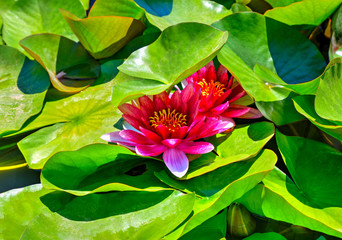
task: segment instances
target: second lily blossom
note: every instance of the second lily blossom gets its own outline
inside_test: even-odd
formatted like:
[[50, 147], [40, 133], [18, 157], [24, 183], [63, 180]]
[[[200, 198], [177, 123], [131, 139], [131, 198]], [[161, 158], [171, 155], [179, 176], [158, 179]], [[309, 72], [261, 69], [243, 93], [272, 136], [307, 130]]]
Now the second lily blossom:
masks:
[[195, 91], [200, 90], [201, 92], [200, 104], [198, 117], [204, 116], [208, 118], [212, 118], [227, 122], [232, 127], [236, 126], [233, 118], [245, 118], [250, 119], [262, 117], [262, 115], [259, 110], [242, 105], [234, 104], [235, 101], [247, 95], [245, 91], [238, 82], [234, 80], [233, 76], [229, 77], [227, 69], [221, 64], [216, 72], [213, 61], [212, 61], [206, 65], [183, 81], [183, 85], [186, 85], [190, 83], [194, 86]]

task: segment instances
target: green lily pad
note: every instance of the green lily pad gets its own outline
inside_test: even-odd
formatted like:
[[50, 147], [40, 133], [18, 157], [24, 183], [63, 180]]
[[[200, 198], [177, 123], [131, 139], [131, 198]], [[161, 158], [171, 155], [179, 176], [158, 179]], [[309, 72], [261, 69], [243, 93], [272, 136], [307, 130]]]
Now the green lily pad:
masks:
[[109, 57], [114, 54], [130, 41], [130, 40], [139, 35], [144, 31], [145, 25], [140, 21], [130, 17], [112, 16], [90, 17], [83, 19], [81, 19], [69, 12], [61, 10], [61, 12], [69, 25], [82, 44], [93, 57], [97, 59]]
[[[62, 190], [75, 195], [84, 195], [97, 192], [120, 191], [157, 191], [171, 189], [158, 180], [154, 175], [154, 171], [164, 169], [164, 163], [148, 158], [143, 158], [133, 153], [124, 147], [113, 145], [96, 144], [90, 145], [73, 152], [62, 152], [55, 155], [46, 163], [42, 171], [41, 179], [44, 187], [51, 189]], [[145, 167], [140, 175], [131, 174], [127, 173], [132, 169], [139, 167]]]
[[110, 80], [117, 74], [116, 67], [123, 62], [120, 60], [114, 60], [104, 63], [101, 67], [101, 76], [94, 85], [82, 92], [68, 97], [55, 100], [47, 101], [40, 115], [28, 122], [20, 132], [24, 132], [40, 128], [41, 129], [21, 140], [18, 145], [30, 167], [36, 169], [42, 168], [48, 158], [60, 151], [72, 151], [93, 143], [106, 143], [100, 137], [104, 134], [115, 130], [113, 125], [120, 119], [121, 115], [118, 110], [113, 108], [111, 104], [111, 89], [114, 82]]
[[51, 33], [60, 35], [75, 41], [78, 40], [63, 18], [58, 9], [63, 9], [71, 12], [80, 18], [85, 17], [85, 11], [82, 4], [79, 0], [52, 0], [48, 1], [42, 0], [29, 0], [25, 1], [5, 0], [2, 1], [3, 7], [0, 7], [0, 14], [3, 19], [4, 24], [3, 29], [3, 39], [6, 43], [6, 44], [24, 52], [20, 46], [19, 41], [24, 38], [33, 34], [42, 33]]
[[308, 119], [315, 125], [320, 129], [330, 135], [342, 141], [342, 125], [338, 122], [330, 121], [326, 119], [320, 117], [316, 112], [314, 106], [314, 96], [298, 96], [293, 99], [294, 101], [294, 105], [297, 111]]
[[[260, 184], [246, 194], [241, 199], [237, 200], [249, 209], [248, 210], [259, 215], [274, 219], [274, 220], [286, 222], [308, 228], [312, 230], [321, 232], [341, 238], [342, 236], [342, 224], [339, 217], [342, 215], [342, 208], [338, 207], [332, 207], [324, 208], [313, 206], [299, 190], [295, 184], [282, 172], [278, 169], [274, 169], [263, 180], [264, 185]], [[323, 169], [318, 169], [315, 171], [319, 171]]]
[[165, 16], [160, 17], [147, 12], [146, 13], [147, 18], [151, 23], [159, 28], [159, 29], [164, 30], [169, 27], [180, 23], [189, 22], [194, 22], [201, 23], [209, 25], [223, 18], [232, 13], [232, 12], [221, 5], [212, 1], [204, 0], [190, 0], [186, 1], [178, 0], [174, 0], [172, 3], [172, 11]]
[[238, 127], [229, 134], [219, 134], [208, 139], [208, 141], [214, 144], [216, 154], [210, 153], [203, 155], [199, 158], [192, 161], [190, 164], [188, 172], [181, 180], [185, 180], [200, 176], [223, 166], [239, 161], [245, 160], [249, 158], [254, 157], [273, 136], [274, 134], [274, 124], [267, 122], [261, 122]]
[[[264, 102], [258, 106], [262, 112], [267, 113], [269, 108], [273, 108], [281, 112], [278, 114], [266, 114], [265, 116], [279, 125], [287, 124], [299, 120], [300, 116], [296, 112], [289, 96], [291, 91], [298, 91], [303, 92], [309, 85], [311, 93], [316, 83], [315, 79], [322, 73], [325, 66], [325, 60], [316, 47], [300, 32], [284, 24], [256, 13], [243, 12], [231, 15], [213, 24], [216, 28], [229, 31], [229, 39], [218, 55], [218, 59], [239, 81], [245, 90], [253, 96], [257, 102]], [[288, 115], [286, 119], [278, 118], [284, 112], [294, 113]], [[293, 86], [300, 84], [305, 84], [305, 86]], [[274, 82], [276, 78], [278, 82]]]
[[342, 2], [341, 0], [304, 0], [299, 2], [294, 3], [287, 6], [276, 8], [269, 10], [265, 13], [265, 16], [269, 17], [281, 22], [285, 23], [289, 25], [307, 25], [303, 28], [308, 28], [319, 25], [329, 17], [336, 9]]
[[331, 60], [338, 57], [342, 57], [342, 47], [341, 49], [342, 43], [342, 7], [340, 6], [333, 15], [331, 23], [331, 38], [329, 50], [329, 59]]
[[295, 2], [299, 2], [303, 0], [281, 0], [283, 1], [275, 0], [264, 0], [268, 3], [274, 8], [279, 7], [284, 7], [289, 5]]
[[333, 121], [340, 121], [342, 125], [342, 58], [337, 58], [330, 63], [325, 72], [321, 77], [315, 100], [315, 109], [318, 115], [323, 118]]
[[286, 136], [277, 131], [276, 134], [277, 144], [287, 167], [297, 187], [310, 203], [314, 204], [321, 208], [334, 207], [342, 207], [342, 201], [341, 197], [342, 191], [340, 187], [342, 183], [342, 179], [340, 177], [342, 173], [342, 153], [326, 144], [312, 140], [298, 137], [292, 137]]
[[128, 0], [118, 0], [114, 1], [100, 0], [96, 0], [96, 1], [90, 11], [88, 16], [90, 17], [103, 16], [115, 16], [130, 17], [135, 19], [140, 20], [145, 16], [144, 12], [141, 8], [137, 6], [135, 2]]
[[[167, 28], [155, 42], [150, 45], [133, 52], [130, 56], [118, 69], [124, 74], [119, 74], [116, 80], [117, 84], [114, 86], [113, 95], [113, 103], [115, 106], [119, 105], [123, 102], [142, 95], [160, 92], [179, 82], [194, 72], [207, 63], [213, 58], [223, 45], [227, 39], [227, 33], [206, 25], [198, 23], [183, 23]], [[178, 39], [182, 39], [181, 43]]]
[[257, 156], [249, 160], [236, 162], [220, 168], [199, 177], [184, 181], [180, 181], [173, 178], [165, 171], [163, 171], [156, 173], [157, 177], [169, 185], [184, 192], [194, 192], [202, 198], [196, 198], [193, 210], [193, 215], [185, 222], [169, 235], [164, 238], [167, 239], [176, 239], [190, 231], [218, 213], [221, 210], [225, 208], [255, 186], [259, 182], [273, 169], [278, 157], [270, 150], [265, 149], [261, 151]]
[[45, 68], [48, 73], [53, 86], [60, 91], [72, 93], [78, 92], [86, 88], [95, 81], [99, 74], [100, 68], [98, 62], [93, 59], [80, 44], [74, 42], [67, 38], [51, 34], [39, 34], [27, 37], [20, 41], [20, 45]]
[[209, 219], [186, 234], [179, 238], [181, 240], [189, 240], [198, 239], [205, 240], [220, 239], [226, 236], [227, 228], [227, 209], [224, 209], [224, 210], [215, 216]]
[[[20, 239], [21, 235], [25, 230], [28, 224], [36, 217], [43, 212], [49, 212], [48, 208], [42, 204], [39, 198], [40, 197], [52, 191], [41, 188], [41, 184], [36, 184], [24, 188], [12, 190], [0, 194], [0, 210], [2, 214], [0, 218], [0, 222], [1, 226], [0, 231], [0, 238], [5, 239]], [[19, 214], [18, 209], [21, 209]]]
[[[75, 239], [128, 239], [131, 237], [134, 239], [159, 239], [171, 231], [184, 220], [191, 212], [194, 202], [194, 195], [168, 191], [152, 193], [144, 192], [116, 192], [104, 194], [93, 194], [82, 197], [77, 197], [61, 192], [52, 192], [49, 190], [42, 189], [41, 185], [37, 184], [21, 189], [9, 191], [0, 195], [0, 209], [3, 214], [0, 220], [1, 225], [0, 236], [10, 239], [66, 239], [71, 237]], [[20, 208], [20, 214], [17, 213]], [[26, 204], [28, 200], [30, 204]]]
[[0, 137], [7, 135], [21, 128], [25, 121], [30, 117], [40, 112], [42, 107], [46, 92], [50, 84], [49, 79], [45, 71], [37, 62], [26, 60], [24, 55], [14, 48], [6, 46], [0, 46], [0, 118], [2, 119], [0, 122]]

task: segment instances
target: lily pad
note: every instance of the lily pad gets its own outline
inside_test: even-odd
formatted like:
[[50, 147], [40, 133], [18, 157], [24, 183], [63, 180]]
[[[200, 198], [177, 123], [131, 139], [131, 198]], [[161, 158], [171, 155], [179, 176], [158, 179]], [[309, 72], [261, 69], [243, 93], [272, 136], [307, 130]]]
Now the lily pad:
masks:
[[216, 169], [235, 162], [244, 160], [256, 156], [257, 154], [262, 148], [274, 135], [274, 124], [267, 122], [261, 122], [238, 127], [229, 134], [219, 134], [208, 139], [208, 141], [214, 144], [216, 154], [210, 153], [203, 155], [199, 158], [192, 161], [189, 167], [188, 173], [180, 180], [185, 180], [200, 176]]
[[144, 16], [145, 15], [143, 10], [137, 6], [135, 2], [128, 0], [118, 0], [114, 1], [100, 0], [96, 0], [96, 1], [90, 11], [88, 16], [90, 17], [103, 16], [115, 16], [130, 17], [139, 20], [141, 20]]
[[342, 125], [342, 58], [337, 58], [331, 62], [324, 73], [321, 77], [315, 100], [315, 109], [318, 115], [326, 119], [333, 121], [340, 121]]
[[265, 14], [265, 16], [269, 17], [281, 22], [285, 23], [289, 25], [304, 25], [304, 28], [310, 28], [319, 25], [331, 15], [342, 2], [341, 0], [305, 0], [298, 2], [294, 3], [287, 6], [279, 7], [269, 10]]
[[24, 157], [17, 147], [17, 142], [23, 137], [21, 136], [13, 136], [15, 137], [10, 137], [0, 138], [0, 171], [4, 171], [23, 167], [27, 165], [27, 164]]
[[[263, 181], [264, 185], [260, 184], [246, 194], [241, 199], [237, 200], [249, 209], [248, 210], [259, 215], [274, 219], [274, 220], [286, 222], [296, 225], [306, 227], [312, 230], [321, 232], [341, 238], [342, 236], [342, 224], [340, 218], [342, 212], [342, 208], [338, 207], [331, 207], [323, 208], [312, 205], [300, 191], [297, 187], [284, 173], [277, 169], [274, 169]], [[277, 208], [277, 212], [273, 210]]]
[[[115, 106], [119, 105], [125, 101], [131, 100], [132, 96], [136, 97], [147, 94], [151, 94], [151, 89], [154, 93], [156, 89], [160, 92], [181, 81], [207, 63], [213, 58], [223, 45], [227, 39], [227, 32], [223, 32], [207, 25], [196, 23], [182, 23], [177, 25], [167, 28], [155, 42], [132, 53], [128, 59], [118, 68], [122, 73], [116, 79], [117, 83], [114, 87], [113, 94], [113, 102]], [[182, 39], [181, 43], [178, 39]], [[123, 93], [124, 87], [126, 89]]]
[[61, 36], [50, 34], [40, 34], [27, 37], [20, 41], [21, 46], [44, 67], [48, 73], [53, 86], [60, 91], [65, 92], [74, 93], [83, 90], [93, 83], [99, 75], [100, 68], [98, 63], [91, 57], [81, 45]]
[[326, 144], [312, 140], [303, 138], [286, 136], [277, 131], [276, 134], [277, 144], [286, 165], [295, 183], [299, 190], [309, 202], [321, 208], [336, 207], [342, 207], [342, 201], [341, 197], [342, 191], [340, 187], [342, 184], [342, 180], [340, 177], [342, 173], [342, 153]]
[[251, 189], [259, 182], [273, 169], [277, 159], [276, 155], [271, 151], [266, 149], [261, 151], [257, 156], [249, 160], [236, 162], [223, 167], [199, 177], [185, 181], [181, 181], [174, 179], [165, 171], [163, 171], [156, 173], [157, 177], [169, 185], [177, 189], [187, 192], [194, 192], [201, 197], [196, 199], [193, 211], [193, 215], [185, 222], [169, 235], [164, 238], [167, 239], [176, 239], [190, 231], [218, 213], [221, 210], [229, 205], [234, 201], [239, 198], [245, 193]]
[[63, 18], [58, 9], [63, 9], [71, 12], [80, 18], [85, 17], [85, 11], [82, 4], [79, 0], [51, 0], [47, 1], [43, 0], [29, 0], [25, 1], [7, 0], [2, 1], [3, 6], [0, 9], [0, 14], [3, 20], [4, 25], [3, 28], [3, 39], [6, 43], [6, 44], [24, 52], [20, 46], [19, 41], [24, 38], [33, 34], [42, 33], [51, 33], [60, 35], [75, 41], [78, 40]]
[[320, 129], [330, 135], [342, 141], [342, 125], [338, 122], [330, 121], [326, 119], [320, 117], [316, 112], [314, 106], [314, 96], [299, 96], [294, 98], [294, 105], [297, 111], [308, 119], [315, 125]]
[[48, 76], [42, 67], [36, 62], [25, 59], [25, 56], [15, 49], [7, 46], [0, 46], [0, 119], [0, 137], [7, 135], [20, 129], [26, 120], [30, 117], [40, 112], [45, 97], [46, 91], [50, 85]]
[[121, 115], [118, 110], [113, 108], [111, 104], [111, 89], [114, 82], [110, 80], [117, 74], [116, 67], [123, 62], [120, 60], [113, 60], [105, 63], [101, 66], [102, 70], [101, 75], [95, 85], [90, 87], [82, 92], [68, 97], [46, 102], [44, 107], [40, 115], [28, 122], [20, 132], [24, 132], [40, 128], [41, 129], [21, 140], [18, 145], [30, 167], [36, 169], [42, 168], [48, 158], [60, 151], [72, 151], [93, 143], [102, 143], [106, 142], [99, 137], [104, 134], [115, 130], [113, 125], [120, 119]]
[[[227, 16], [232, 13], [231, 11], [226, 9], [224, 6], [219, 4], [212, 1], [204, 0], [190, 0], [186, 1], [178, 0], [173, 0], [171, 3], [171, 7], [168, 14], [161, 16], [157, 13], [149, 11], [150, 10], [144, 6], [147, 6], [138, 3], [144, 1], [138, 1], [137, 3], [146, 10], [146, 15], [150, 23], [158, 27], [159, 29], [164, 30], [169, 27], [180, 23], [189, 22], [194, 22], [201, 23], [209, 25]], [[164, 5], [165, 7], [165, 0]]]
[[144, 31], [145, 25], [140, 21], [130, 17], [112, 16], [90, 17], [83, 19], [81, 19], [69, 12], [62, 10], [61, 12], [69, 25], [82, 44], [93, 57], [97, 59], [109, 57], [114, 54], [130, 41], [130, 40], [139, 35]]
[[243, 239], [244, 240], [286, 240], [286, 238], [280, 234], [278, 233], [272, 232], [268, 232], [266, 233], [257, 233], [253, 234], [250, 236]]
[[[20, 189], [12, 190], [0, 195], [0, 209], [2, 213], [0, 220], [1, 225], [0, 236], [9, 239], [55, 239], [57, 238], [66, 239], [71, 237], [77, 239], [108, 239], [112, 238], [117, 239], [128, 239], [131, 237], [134, 239], [159, 239], [171, 231], [184, 220], [190, 213], [193, 207], [194, 201], [194, 194], [186, 194], [176, 191], [172, 192], [168, 191], [152, 193], [144, 192], [116, 192], [104, 194], [93, 194], [83, 197], [77, 197], [61, 192], [52, 192], [43, 188], [39, 184]], [[20, 208], [20, 214], [16, 213]], [[93, 207], [99, 203], [98, 207]], [[28, 200], [30, 204], [26, 204]], [[112, 204], [116, 202], [119, 204]]]
[[[90, 145], [73, 152], [62, 152], [55, 155], [47, 162], [43, 169], [41, 177], [42, 183], [46, 188], [66, 191], [75, 195], [84, 195], [97, 192], [120, 191], [157, 191], [171, 189], [158, 180], [154, 175], [154, 171], [160, 170], [164, 168], [164, 163], [148, 158], [143, 158], [120, 146], [99, 144]], [[138, 168], [137, 173], [134, 173], [134, 168]], [[141, 172], [138, 171], [141, 166]]]
[[[322, 73], [326, 63], [323, 57], [315, 46], [300, 32], [284, 24], [256, 13], [243, 12], [231, 15], [213, 24], [213, 26], [229, 32], [229, 39], [218, 55], [218, 59], [232, 74], [241, 84], [245, 90], [253, 96], [257, 102], [263, 102], [258, 106], [262, 112], [266, 113], [268, 108], [274, 108], [281, 112], [277, 115], [273, 114], [266, 114], [267, 117], [278, 125], [287, 124], [299, 120], [300, 116], [295, 111], [289, 95], [292, 90], [303, 91], [304, 87], [286, 87], [296, 84], [305, 84], [311, 85], [309, 82], [318, 77]], [[269, 72], [262, 71], [254, 72], [253, 69], [259, 65], [269, 70]], [[279, 118], [278, 115], [282, 115], [282, 112], [293, 112], [285, 119]], [[268, 73], [273, 72], [283, 83], [274, 83], [275, 77]], [[312, 86], [316, 86], [314, 81]]]

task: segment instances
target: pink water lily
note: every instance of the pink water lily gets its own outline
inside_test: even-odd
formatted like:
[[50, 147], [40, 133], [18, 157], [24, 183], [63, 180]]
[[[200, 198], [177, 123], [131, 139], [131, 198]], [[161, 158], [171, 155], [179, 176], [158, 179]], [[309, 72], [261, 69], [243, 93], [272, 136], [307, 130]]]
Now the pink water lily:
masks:
[[168, 94], [165, 92], [153, 96], [153, 98], [146, 96], [141, 97], [130, 104], [122, 104], [119, 108], [123, 115], [124, 120], [128, 123], [125, 130], [109, 133], [102, 136], [102, 139], [122, 145], [132, 149], [138, 154], [144, 156], [156, 156], [161, 155], [168, 169], [177, 177], [183, 177], [188, 170], [189, 165], [189, 161], [186, 154], [203, 154], [211, 151], [215, 148], [211, 143], [203, 141], [195, 141], [227, 130], [231, 127], [227, 122], [215, 119], [208, 119], [203, 116], [197, 117], [198, 111], [200, 107], [200, 101], [201, 95], [200, 91], [195, 91], [194, 86], [190, 83], [181, 91], [177, 91], [172, 94]]
[[234, 102], [247, 94], [238, 82], [234, 80], [233, 76], [229, 77], [227, 70], [222, 64], [216, 72], [213, 61], [212, 61], [190, 76], [183, 82], [185, 85], [191, 83], [196, 91], [201, 90], [201, 98], [198, 117], [204, 116], [208, 118], [220, 119], [221, 121], [225, 121], [233, 127], [235, 126], [234, 118], [257, 118], [262, 117], [262, 114], [256, 109], [242, 105], [234, 104]]

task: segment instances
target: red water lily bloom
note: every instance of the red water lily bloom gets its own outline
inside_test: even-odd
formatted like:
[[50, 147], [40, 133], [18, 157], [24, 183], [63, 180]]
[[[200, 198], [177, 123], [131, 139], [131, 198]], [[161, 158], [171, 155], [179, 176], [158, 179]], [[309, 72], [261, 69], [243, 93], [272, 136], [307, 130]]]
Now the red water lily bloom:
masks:
[[102, 136], [104, 140], [120, 144], [132, 149], [138, 154], [144, 156], [157, 156], [161, 154], [166, 165], [173, 174], [178, 177], [182, 177], [186, 174], [189, 165], [189, 161], [186, 154], [203, 154], [211, 151], [215, 148], [211, 143], [203, 141], [194, 141], [228, 130], [230, 127], [226, 122], [197, 116], [200, 105], [200, 91], [195, 91], [192, 84], [188, 84], [182, 91], [177, 91], [170, 95], [165, 92], [157, 95], [154, 95], [152, 99], [146, 96], [141, 97], [130, 104], [122, 104], [119, 108], [123, 115], [124, 120], [129, 124], [127, 129], [121, 131], [109, 133]]
[[193, 84], [195, 91], [201, 90], [201, 98], [198, 117], [206, 116], [208, 118], [219, 119], [228, 123], [233, 127], [235, 126], [234, 118], [257, 118], [262, 117], [262, 114], [256, 109], [242, 105], [234, 104], [234, 102], [247, 94], [241, 86], [232, 76], [229, 78], [227, 70], [222, 64], [216, 72], [213, 61], [212, 61], [190, 76], [184, 81], [185, 85], [190, 83]]

